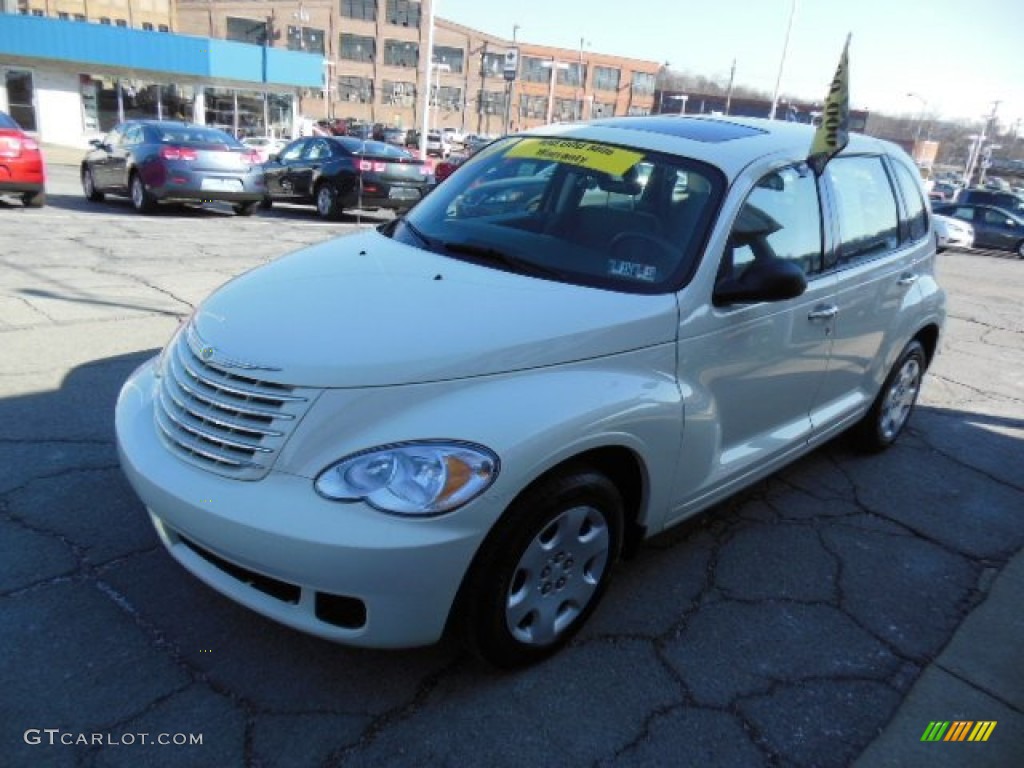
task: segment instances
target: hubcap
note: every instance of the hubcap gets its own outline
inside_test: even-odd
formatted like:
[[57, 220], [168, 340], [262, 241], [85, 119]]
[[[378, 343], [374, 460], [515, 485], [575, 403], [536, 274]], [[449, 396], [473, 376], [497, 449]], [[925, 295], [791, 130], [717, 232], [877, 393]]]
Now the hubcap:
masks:
[[917, 396], [921, 377], [921, 368], [917, 359], [912, 358], [905, 361], [898, 374], [894, 379], [887, 393], [880, 412], [880, 431], [885, 440], [890, 441], [897, 435], [904, 425]]
[[526, 548], [517, 564], [508, 593], [505, 615], [508, 629], [517, 640], [525, 644], [543, 646], [554, 642], [572, 623], [591, 601], [607, 565], [610, 543], [610, 536], [606, 520], [598, 509], [586, 505], [564, 511], [539, 533]]
[[94, 189], [93, 179], [89, 170], [86, 170], [83, 176], [83, 183], [85, 188], [85, 192], [87, 196], [92, 196]]
[[317, 199], [318, 205], [317, 205], [319, 214], [325, 217], [330, 214], [333, 206], [333, 194], [330, 188], [325, 186], [320, 189]]
[[141, 208], [144, 201], [144, 192], [141, 181], [138, 177], [134, 177], [132, 185], [132, 197], [133, 205], [137, 208]]

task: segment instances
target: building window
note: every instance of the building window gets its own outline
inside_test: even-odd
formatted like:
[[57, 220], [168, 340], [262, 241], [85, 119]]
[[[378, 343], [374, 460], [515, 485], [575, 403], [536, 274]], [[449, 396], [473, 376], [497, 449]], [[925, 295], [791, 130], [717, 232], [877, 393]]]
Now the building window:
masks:
[[376, 21], [377, 15], [377, 0], [340, 0], [340, 12], [343, 17], [368, 21]]
[[432, 103], [439, 109], [449, 112], [462, 111], [462, 89], [455, 87], [441, 86], [432, 88]]
[[338, 78], [337, 82], [338, 100], [356, 103], [372, 103], [373, 99], [373, 81], [369, 78], [353, 76], [344, 76]]
[[620, 70], [613, 68], [599, 66], [595, 66], [593, 83], [595, 90], [618, 91], [621, 74]]
[[407, 41], [395, 40], [385, 40], [385, 64], [392, 66], [403, 67], [410, 67], [414, 68], [418, 66], [419, 54], [419, 47], [417, 43]]
[[40, 9], [33, 9], [31, 13], [32, 16], [41, 17], [43, 17], [45, 14], [44, 10]]
[[416, 84], [413, 82], [404, 82], [384, 80], [382, 86], [382, 103], [394, 106], [399, 106], [410, 107], [415, 105], [416, 97]]
[[375, 57], [375, 47], [376, 43], [375, 38], [366, 36], [361, 36], [349, 34], [342, 34], [340, 37], [340, 45], [339, 58], [354, 61], [373, 61]]
[[484, 91], [478, 93], [478, 111], [483, 114], [494, 115], [499, 115], [504, 114], [505, 109], [506, 95], [505, 91]]
[[263, 45], [267, 43], [268, 27], [266, 21], [245, 18], [227, 17], [226, 32], [226, 39], [258, 45]]
[[650, 108], [638, 106], [631, 106], [628, 110], [628, 115], [633, 116], [645, 116], [650, 114]]
[[123, 19], [117, 19], [116, 22], [116, 26], [121, 27], [127, 27], [127, 21]]
[[87, 21], [86, 16], [83, 14], [76, 13], [75, 15], [74, 13], [74, 20], [76, 21], [83, 22]]
[[37, 131], [35, 104], [34, 106], [34, 84], [31, 72], [18, 70], [7, 70], [4, 76], [8, 103], [7, 112], [20, 126], [25, 131]]
[[109, 17], [100, 17], [99, 22], [102, 25], [111, 25], [112, 23], [111, 18]]
[[547, 115], [548, 100], [546, 96], [528, 96], [524, 95], [521, 100], [520, 110], [523, 116], [530, 118], [540, 118], [545, 119]]
[[551, 60], [532, 57], [521, 57], [520, 66], [519, 78], [526, 82], [541, 82], [545, 83], [549, 82], [551, 75], [551, 70], [550, 68]]
[[496, 53], [488, 52], [481, 55], [481, 75], [488, 77], [499, 77], [503, 75], [505, 57], [504, 53]]
[[142, 29], [146, 31], [153, 31], [154, 27], [152, 23], [148, 22], [143, 22], [142, 25]]
[[556, 79], [557, 84], [566, 86], [579, 87], [584, 83], [586, 76], [586, 65], [576, 62], [571, 62], [566, 69], [558, 68]]
[[568, 122], [580, 120], [582, 116], [582, 102], [574, 99], [556, 98], [554, 102], [553, 119], [563, 122]]
[[610, 117], [615, 115], [615, 107], [614, 103], [610, 103], [595, 101], [594, 102], [591, 109], [591, 118]]
[[653, 95], [655, 88], [655, 75], [648, 73], [633, 72], [632, 92], [636, 95]]
[[171, 30], [169, 30], [169, 26], [165, 24], [161, 24], [159, 25], [158, 26], [158, 31], [163, 33], [167, 33]]
[[58, 12], [58, 19], [63, 20], [69, 20], [70, 18], [70, 14], [66, 12]]
[[325, 54], [325, 38], [323, 30], [309, 27], [288, 26], [287, 33], [287, 46], [288, 50]]
[[460, 48], [434, 46], [434, 63], [440, 67], [443, 71], [454, 73], [460, 73], [464, 72], [465, 60], [465, 51]]
[[387, 14], [387, 21], [391, 24], [408, 27], [416, 28], [420, 28], [421, 10], [421, 3], [408, 0], [387, 0], [386, 12]]

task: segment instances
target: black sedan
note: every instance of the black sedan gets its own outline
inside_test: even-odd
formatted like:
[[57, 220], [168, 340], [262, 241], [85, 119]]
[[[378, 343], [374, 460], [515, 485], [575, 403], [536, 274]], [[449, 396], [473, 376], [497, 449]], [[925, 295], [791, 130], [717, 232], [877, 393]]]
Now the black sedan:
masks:
[[934, 212], [939, 214], [956, 218], [970, 223], [974, 229], [974, 247], [1013, 251], [1019, 258], [1024, 259], [1024, 217], [1003, 208], [988, 205], [951, 203], [947, 204], [932, 205]]
[[294, 140], [264, 166], [266, 185], [265, 207], [270, 207], [274, 201], [315, 205], [318, 214], [325, 219], [337, 218], [344, 209], [373, 210], [383, 208], [404, 212], [420, 200], [427, 192], [429, 177], [426, 165], [407, 151], [386, 143], [347, 136], [335, 137], [311, 137]]
[[150, 212], [161, 202], [230, 202], [238, 215], [251, 215], [264, 197], [264, 182], [260, 154], [221, 130], [178, 121], [134, 120], [119, 124], [101, 140], [94, 140], [81, 165], [81, 180], [85, 196], [92, 202], [101, 202], [106, 194], [128, 196], [137, 212]]

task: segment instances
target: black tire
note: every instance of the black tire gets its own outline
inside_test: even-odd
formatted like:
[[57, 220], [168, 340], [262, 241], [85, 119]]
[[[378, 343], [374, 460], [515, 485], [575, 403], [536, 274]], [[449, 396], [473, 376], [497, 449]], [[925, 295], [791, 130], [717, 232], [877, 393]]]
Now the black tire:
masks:
[[328, 182], [322, 182], [316, 186], [314, 193], [314, 200], [317, 212], [320, 217], [327, 220], [334, 220], [339, 218], [341, 211], [338, 204], [338, 197], [337, 190]]
[[45, 191], [40, 191], [36, 192], [27, 192], [22, 195], [22, 202], [25, 207], [34, 208], [40, 208], [46, 205], [46, 195]]
[[273, 201], [271, 197], [267, 196], [259, 202], [259, 207], [264, 210], [270, 210], [273, 206]]
[[81, 177], [83, 191], [87, 200], [91, 202], [102, 202], [106, 196], [102, 192], [98, 191], [95, 185], [94, 177], [90, 168], [86, 166], [82, 168]]
[[1024, 240], [1021, 240], [1017, 245], [1015, 250], [1016, 254], [1019, 259], [1024, 259]]
[[156, 207], [156, 203], [152, 196], [145, 188], [145, 186], [137, 172], [132, 172], [129, 182], [129, 192], [132, 205], [137, 212], [144, 213], [149, 213], [154, 211]]
[[851, 431], [856, 447], [868, 452], [878, 452], [891, 446], [896, 440], [908, 421], [916, 402], [927, 365], [927, 358], [923, 346], [916, 340], [912, 340], [905, 348], [886, 378], [872, 406], [863, 418]]
[[236, 215], [248, 217], [252, 215], [261, 204], [260, 202], [249, 202], [245, 203], [234, 204], [232, 207]]
[[468, 573], [458, 607], [464, 640], [472, 652], [499, 668], [515, 668], [540, 661], [564, 646], [586, 621], [601, 599], [622, 546], [623, 502], [617, 488], [606, 476], [586, 466], [575, 466], [539, 482], [515, 500], [485, 540]]

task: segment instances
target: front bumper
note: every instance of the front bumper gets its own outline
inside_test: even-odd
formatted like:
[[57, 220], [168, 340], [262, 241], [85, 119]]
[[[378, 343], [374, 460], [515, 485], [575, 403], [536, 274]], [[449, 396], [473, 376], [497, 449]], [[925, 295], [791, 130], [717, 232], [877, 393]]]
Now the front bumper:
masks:
[[119, 455], [128, 480], [147, 507], [159, 537], [172, 556], [195, 576], [226, 596], [273, 620], [332, 641], [370, 647], [411, 647], [439, 640], [463, 577], [485, 532], [460, 526], [443, 517], [417, 521], [384, 514], [364, 505], [329, 502], [315, 493], [311, 479], [272, 471], [261, 481], [238, 481], [219, 476], [181, 461], [164, 447], [154, 427], [153, 398], [157, 385], [152, 362], [141, 367], [127, 381], [119, 397], [115, 421]]

